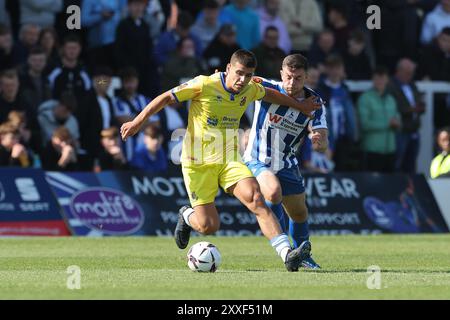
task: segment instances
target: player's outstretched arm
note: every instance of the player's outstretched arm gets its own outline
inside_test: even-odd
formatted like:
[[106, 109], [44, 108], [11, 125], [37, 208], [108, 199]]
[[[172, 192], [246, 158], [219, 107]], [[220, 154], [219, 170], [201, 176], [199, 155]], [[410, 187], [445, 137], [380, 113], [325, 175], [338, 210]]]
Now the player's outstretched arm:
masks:
[[173, 104], [177, 102], [171, 92], [172, 91], [167, 91], [154, 99], [135, 117], [132, 121], [126, 122], [121, 126], [121, 136], [124, 141], [128, 138], [136, 134], [147, 120], [151, 116], [163, 109], [166, 105]]
[[312, 134], [311, 139], [313, 150], [314, 150], [318, 152], [325, 153], [328, 149], [328, 129], [316, 129], [312, 131]]
[[322, 105], [319, 101], [316, 101], [316, 97], [312, 96], [300, 102], [295, 99], [281, 93], [276, 90], [269, 88], [265, 88], [266, 94], [263, 100], [273, 104], [284, 105], [298, 110], [307, 116], [312, 117], [311, 113], [316, 110], [320, 109]]

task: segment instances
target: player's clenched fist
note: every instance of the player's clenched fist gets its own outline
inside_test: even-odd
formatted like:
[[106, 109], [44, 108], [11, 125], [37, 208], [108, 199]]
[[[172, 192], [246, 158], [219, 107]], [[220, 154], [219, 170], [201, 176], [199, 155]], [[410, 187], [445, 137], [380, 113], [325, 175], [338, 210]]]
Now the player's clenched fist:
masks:
[[136, 134], [139, 131], [140, 127], [140, 126], [136, 124], [132, 121], [128, 122], [126, 122], [122, 125], [120, 130], [121, 136], [123, 141], [126, 141], [127, 138], [132, 136]]

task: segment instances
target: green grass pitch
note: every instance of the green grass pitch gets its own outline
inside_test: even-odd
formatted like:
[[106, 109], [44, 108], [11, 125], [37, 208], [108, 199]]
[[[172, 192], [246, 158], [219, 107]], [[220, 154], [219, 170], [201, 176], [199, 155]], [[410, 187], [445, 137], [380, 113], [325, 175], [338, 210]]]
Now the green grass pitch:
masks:
[[[319, 271], [301, 271], [297, 273], [288, 273], [281, 261], [263, 237], [241, 237], [237, 238], [215, 237], [191, 238], [191, 245], [200, 240], [209, 241], [217, 245], [222, 255], [223, 263], [217, 272], [212, 274], [194, 273], [188, 269], [185, 258], [187, 250], [179, 250], [171, 238], [140, 237], [114, 238], [0, 238], [0, 299], [247, 299], [450, 299], [450, 235], [382, 235], [378, 236], [330, 236], [312, 237], [313, 256], [324, 268]], [[81, 271], [81, 290], [71, 290], [67, 289], [67, 268], [72, 265], [79, 266]], [[381, 289], [367, 289], [367, 268], [372, 265], [381, 267]]]

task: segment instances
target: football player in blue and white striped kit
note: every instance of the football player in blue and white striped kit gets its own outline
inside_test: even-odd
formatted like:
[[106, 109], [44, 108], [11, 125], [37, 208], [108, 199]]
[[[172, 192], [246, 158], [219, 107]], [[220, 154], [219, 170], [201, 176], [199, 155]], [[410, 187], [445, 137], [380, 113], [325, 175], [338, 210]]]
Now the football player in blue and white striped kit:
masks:
[[302, 262], [302, 266], [309, 269], [319, 269], [320, 267], [312, 258], [310, 253], [311, 247], [307, 218], [308, 210], [305, 201], [305, 190], [302, 176], [299, 171], [298, 161], [295, 154], [304, 138], [308, 136], [309, 130], [311, 130], [311, 140], [314, 150], [324, 153], [328, 147], [328, 132], [326, 120], [326, 110], [320, 97], [312, 90], [304, 86], [307, 75], [308, 64], [306, 58], [299, 54], [294, 54], [286, 57], [283, 62], [281, 72], [281, 82], [272, 81], [258, 78], [264, 86], [275, 89], [285, 94], [298, 99], [318, 99], [322, 104], [322, 108], [315, 111], [308, 117], [292, 108], [268, 103], [260, 100], [256, 102], [253, 122], [243, 159], [258, 181], [266, 202], [279, 219], [281, 226], [285, 228], [283, 207], [289, 217], [289, 233], [295, 247], [302, 247], [309, 248], [309, 257]]

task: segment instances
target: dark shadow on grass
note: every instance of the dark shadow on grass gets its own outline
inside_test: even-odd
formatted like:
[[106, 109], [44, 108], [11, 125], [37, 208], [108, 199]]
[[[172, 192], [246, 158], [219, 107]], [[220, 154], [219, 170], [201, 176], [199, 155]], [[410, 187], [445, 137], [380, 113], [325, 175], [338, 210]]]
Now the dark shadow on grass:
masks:
[[[394, 269], [386, 270], [380, 269], [381, 273], [416, 273], [437, 274], [441, 273], [444, 274], [450, 274], [450, 270], [398, 270]], [[368, 273], [367, 269], [360, 269], [338, 270], [328, 269], [312, 270], [304, 269], [299, 272], [318, 273]]]

